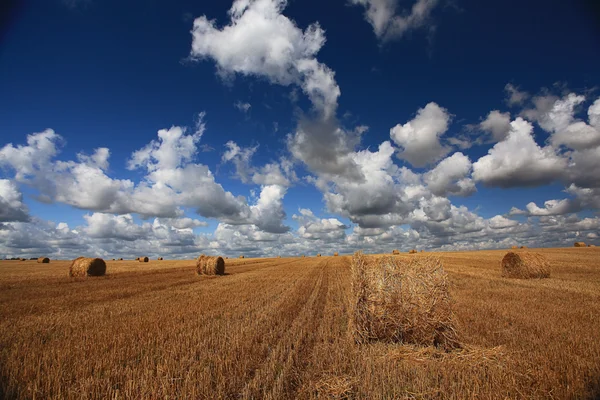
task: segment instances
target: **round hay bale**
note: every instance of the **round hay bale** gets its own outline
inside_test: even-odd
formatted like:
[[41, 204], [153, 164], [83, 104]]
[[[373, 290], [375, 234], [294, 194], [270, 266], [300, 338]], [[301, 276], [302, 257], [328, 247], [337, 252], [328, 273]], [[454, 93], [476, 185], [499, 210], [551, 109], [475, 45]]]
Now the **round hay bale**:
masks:
[[147, 257], [139, 257], [138, 260], [140, 262], [149, 262], [149, 258]]
[[411, 249], [410, 251], [409, 249], [409, 254], [416, 254], [417, 252], [417, 250], [415, 249]]
[[163, 259], [163, 257], [158, 257], [157, 260], [162, 261]]
[[69, 277], [94, 276], [101, 276], [105, 275], [106, 271], [106, 264], [104, 260], [100, 258], [92, 258], [78, 257], [71, 263], [69, 271]]
[[120, 258], [117, 260], [122, 261], [123, 261], [123, 258]]
[[321, 254], [319, 253], [315, 256], [320, 257], [321, 257]]
[[400, 253], [400, 251], [396, 249], [395, 248], [392, 252], [393, 255], [399, 255]]
[[225, 263], [223, 258], [219, 256], [214, 257], [201, 255], [197, 260], [196, 265], [196, 273], [199, 275], [225, 275]]
[[527, 249], [527, 246], [520, 246], [520, 249]]
[[422, 253], [424, 253], [424, 250], [419, 251]]
[[450, 295], [448, 277], [439, 258], [428, 256], [408, 259], [397, 257], [368, 257], [359, 252], [353, 256], [351, 264], [351, 305], [349, 323], [349, 332], [357, 343], [365, 343], [377, 341], [439, 347], [448, 350], [460, 347], [453, 310], [453, 302]]
[[516, 252], [508, 252], [501, 261], [502, 273], [503, 277], [523, 279], [540, 278], [548, 278], [550, 275], [550, 265], [547, 259], [542, 255], [538, 253], [524, 252], [514, 253]]
[[278, 255], [277, 258], [281, 258], [281, 255]]
[[591, 244], [587, 246], [590, 247], [592, 248], [597, 246], [592, 244]]
[[49, 263], [50, 261], [51, 260], [47, 257], [39, 257], [37, 260], [38, 263]]
[[586, 246], [585, 242], [575, 242], [574, 245], [574, 247], [586, 247]]
[[339, 255], [338, 252], [334, 252], [333, 256], [338, 256]]
[[239, 257], [240, 259], [244, 259], [245, 258], [244, 255], [240, 255]]
[[515, 245], [511, 246], [511, 249], [518, 249], [519, 247]]

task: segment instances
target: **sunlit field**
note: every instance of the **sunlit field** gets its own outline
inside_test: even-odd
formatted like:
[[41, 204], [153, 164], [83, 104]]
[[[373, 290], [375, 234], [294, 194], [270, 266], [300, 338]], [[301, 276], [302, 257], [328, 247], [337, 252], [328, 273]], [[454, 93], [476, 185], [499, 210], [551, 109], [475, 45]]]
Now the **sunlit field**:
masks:
[[[196, 276], [194, 261], [107, 261], [106, 277], [68, 278], [69, 262], [0, 261], [0, 397], [49, 399], [114, 398], [156, 399], [161, 398], [246, 398], [250, 399], [335, 398], [391, 399], [396, 398], [525, 398], [590, 399], [600, 397], [600, 251], [594, 248], [532, 249], [545, 255], [552, 266], [550, 279], [515, 280], [500, 277], [500, 260], [508, 250], [438, 253], [448, 273], [461, 348], [447, 352], [436, 348], [384, 343], [355, 344], [349, 331], [350, 255], [276, 259], [227, 259], [225, 276]], [[400, 258], [424, 256], [401, 254]]]

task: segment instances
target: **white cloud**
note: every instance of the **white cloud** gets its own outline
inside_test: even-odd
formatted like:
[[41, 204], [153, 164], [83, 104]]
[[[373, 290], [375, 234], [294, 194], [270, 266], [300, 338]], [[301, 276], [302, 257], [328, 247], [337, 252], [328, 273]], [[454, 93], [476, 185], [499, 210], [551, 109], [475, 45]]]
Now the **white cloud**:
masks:
[[457, 152], [451, 156], [441, 161], [435, 168], [424, 174], [423, 177], [428, 189], [434, 194], [438, 196], [444, 196], [450, 194], [462, 196], [467, 196], [473, 194], [476, 190], [475, 185], [469, 176], [472, 168], [471, 160], [461, 152]]
[[0, 223], [7, 222], [18, 222], [16, 221], [24, 222], [29, 220], [29, 215], [27, 207], [23, 204], [23, 197], [16, 184], [6, 179], [0, 179]]
[[251, 104], [249, 103], [244, 103], [240, 101], [236, 101], [234, 104], [234, 107], [245, 114], [248, 113], [251, 108]]
[[509, 187], [528, 186], [536, 186], [549, 183], [563, 177], [566, 166], [566, 161], [555, 153], [552, 147], [540, 147], [533, 138], [533, 125], [519, 117], [511, 123], [511, 129], [507, 138], [503, 141], [498, 143], [488, 151], [488, 155], [482, 157], [473, 164], [473, 178], [489, 186]]
[[440, 143], [440, 138], [447, 130], [450, 119], [450, 115], [446, 109], [442, 108], [435, 103], [431, 102], [423, 108], [418, 110], [416, 117], [412, 120], [403, 125], [399, 124], [390, 130], [390, 137], [401, 149], [398, 156], [402, 159], [407, 161], [416, 167], [423, 167], [438, 160], [451, 150]]
[[511, 127], [510, 123], [511, 121], [510, 116], [510, 112], [502, 113], [497, 110], [492, 110], [487, 116], [485, 120], [480, 123], [480, 128], [484, 131], [490, 133], [494, 142], [499, 142], [504, 140], [507, 136], [509, 132]]
[[510, 106], [519, 106], [523, 104], [529, 97], [528, 92], [520, 91], [518, 87], [510, 83], [507, 83], [504, 89], [506, 93], [506, 103]]
[[192, 31], [192, 44], [191, 57], [196, 59], [211, 58], [216, 62], [219, 74], [226, 78], [238, 73], [244, 75], [254, 75], [266, 78], [271, 82], [286, 86], [292, 84], [300, 85], [317, 110], [328, 118], [334, 114], [340, 92], [334, 78], [333, 72], [325, 65], [318, 62], [315, 57], [325, 42], [324, 32], [318, 23], [311, 24], [304, 31], [296, 26], [294, 22], [281, 14], [287, 3], [285, 0], [236, 0], [229, 11], [230, 20], [229, 24], [220, 29], [204, 15], [195, 19]]
[[410, 10], [401, 10], [397, 14], [398, 0], [349, 0], [351, 4], [360, 5], [366, 8], [365, 15], [365, 19], [370, 23], [373, 28], [374, 32], [379, 39], [384, 41], [398, 39], [408, 32], [429, 25], [431, 13], [438, 3], [438, 0], [417, 0]]
[[298, 232], [299, 237], [310, 240], [323, 240], [329, 242], [343, 240], [346, 236], [345, 231], [348, 227], [336, 218], [324, 218], [320, 219], [315, 216], [311, 210], [307, 209], [299, 209], [299, 215], [294, 214], [292, 218], [297, 221], [299, 225]]

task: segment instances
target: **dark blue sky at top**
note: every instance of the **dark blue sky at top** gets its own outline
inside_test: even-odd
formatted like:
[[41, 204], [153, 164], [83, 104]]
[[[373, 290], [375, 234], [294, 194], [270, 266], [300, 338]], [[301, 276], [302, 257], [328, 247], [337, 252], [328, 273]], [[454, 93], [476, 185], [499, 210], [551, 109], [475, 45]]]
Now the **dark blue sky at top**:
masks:
[[[243, 146], [261, 144], [254, 161], [259, 165], [283, 155], [285, 134], [295, 127], [294, 109], [289, 99], [291, 88], [272, 85], [259, 78], [237, 78], [229, 85], [217, 78], [213, 61], [191, 62], [186, 59], [190, 50], [193, 18], [204, 15], [225, 25], [231, 1], [103, 0], [81, 1], [73, 8], [61, 0], [21, 1], [4, 20], [0, 42], [0, 145], [24, 143], [25, 135], [51, 127], [67, 140], [60, 158], [71, 159], [78, 152], [105, 146], [111, 149], [111, 177], [142, 177], [142, 173], [125, 171], [126, 158], [155, 137], [157, 130], [175, 125], [193, 126], [195, 115], [206, 110], [207, 130], [201, 142], [216, 150], [199, 153], [197, 160], [208, 165], [228, 191], [248, 196], [248, 187], [230, 179], [231, 165], [218, 166], [225, 142], [232, 140]], [[401, 40], [381, 45], [363, 16], [363, 8], [348, 6], [345, 0], [292, 0], [284, 12], [303, 29], [316, 20], [326, 31], [327, 42], [316, 58], [334, 70], [341, 92], [339, 116], [349, 128], [361, 123], [370, 127], [362, 146], [373, 147], [389, 138], [389, 129], [412, 118], [418, 109], [433, 100], [455, 116], [447, 137], [463, 132], [465, 124], [476, 123], [492, 109], [506, 110], [503, 88], [509, 81], [532, 94], [559, 81], [577, 92], [592, 89], [600, 83], [600, 19], [593, 1], [509, 1], [449, 0], [434, 11], [435, 32], [415, 30]], [[543, 202], [560, 191], [561, 185], [533, 189], [491, 190], [480, 187], [476, 197], [452, 200], [481, 210], [483, 217], [507, 212], [504, 195], [517, 199], [510, 205], [521, 206], [530, 201]], [[321, 194], [311, 186], [302, 184], [290, 189], [285, 201], [288, 217], [301, 206], [322, 211]], [[247, 116], [232, 107], [236, 100], [253, 104]], [[473, 161], [487, 152], [488, 147], [474, 147], [466, 151]], [[275, 133], [272, 123], [277, 123], [280, 129]]]

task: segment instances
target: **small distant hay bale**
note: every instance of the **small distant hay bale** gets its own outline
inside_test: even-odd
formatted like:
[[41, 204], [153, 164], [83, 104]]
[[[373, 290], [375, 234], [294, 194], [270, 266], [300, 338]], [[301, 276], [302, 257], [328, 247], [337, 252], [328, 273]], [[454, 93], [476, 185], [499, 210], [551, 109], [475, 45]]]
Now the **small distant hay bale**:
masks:
[[508, 252], [501, 261], [502, 273], [503, 277], [523, 279], [540, 278], [548, 278], [550, 275], [550, 265], [547, 259], [542, 255], [538, 253], [526, 252], [521, 252], [517, 253], [513, 252]]
[[321, 257], [321, 254], [319, 253], [315, 256], [317, 257]]
[[511, 249], [518, 249], [519, 247], [515, 245], [511, 246]]
[[202, 255], [198, 257], [196, 264], [196, 273], [199, 275], [224, 275], [225, 271], [225, 263], [223, 258], [219, 256], [214, 257]]
[[415, 249], [411, 249], [410, 251], [409, 249], [409, 254], [416, 254], [417, 252], [417, 250]]
[[575, 242], [574, 245], [574, 247], [586, 247], [586, 246], [585, 242]]
[[302, 257], [303, 258], [307, 257], [303, 254]]
[[449, 281], [440, 259], [432, 256], [405, 259], [391, 256], [378, 258], [365, 256], [360, 252], [356, 252], [352, 259], [351, 266], [351, 305], [349, 323], [350, 332], [357, 343], [367, 343], [373, 341], [379, 341], [427, 346], [434, 346], [448, 350], [460, 347], [453, 310], [453, 303], [449, 291]]
[[163, 259], [163, 257], [158, 257], [157, 260], [162, 261]]
[[529, 247], [525, 246], [520, 246], [520, 249], [526, 249]]
[[149, 258], [147, 257], [138, 257], [138, 261], [141, 262], [149, 262]]
[[338, 256], [339, 255], [338, 252], [334, 252], [333, 256]]
[[115, 258], [112, 258], [111, 261], [116, 261]]
[[71, 263], [69, 271], [69, 277], [96, 276], [101, 276], [105, 275], [106, 271], [106, 264], [104, 260], [100, 258], [92, 258], [78, 257]]
[[278, 255], [277, 258], [281, 258], [281, 255]]
[[597, 246], [592, 244], [591, 244], [587, 246], [590, 247], [592, 248]]
[[244, 259], [245, 258], [244, 255], [240, 255], [239, 257], [240, 259]]
[[393, 255], [399, 255], [400, 253], [400, 251], [396, 249], [395, 248], [392, 252]]
[[424, 253], [425, 251], [423, 249], [419, 252]]
[[37, 260], [38, 263], [49, 263], [50, 261], [51, 260], [47, 257], [39, 257]]
[[122, 261], [123, 261], [123, 258], [120, 258], [117, 260]]

